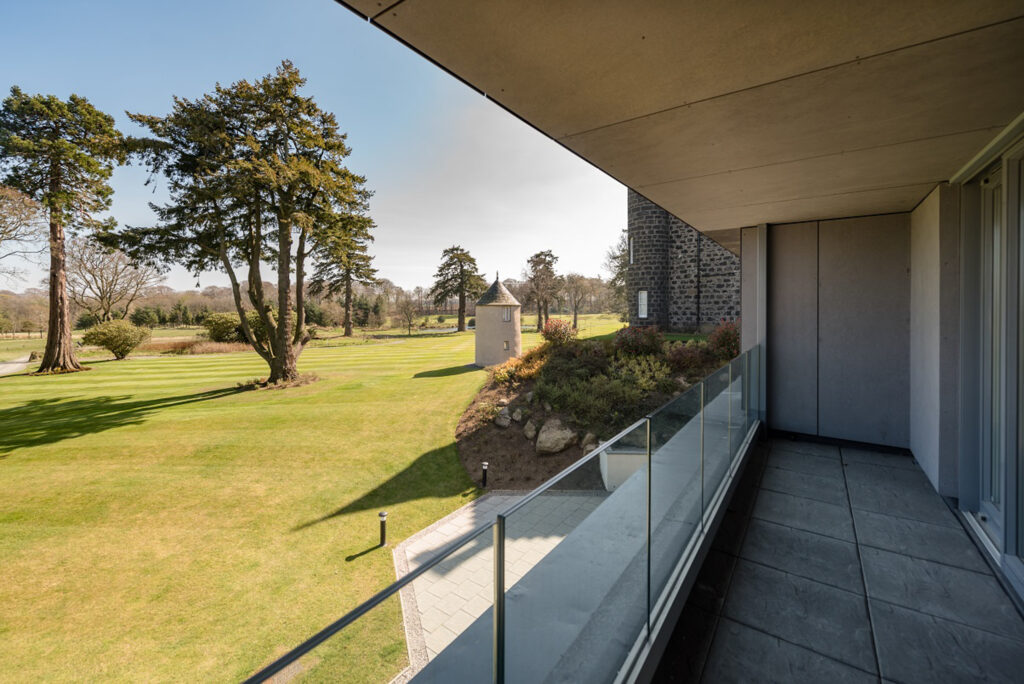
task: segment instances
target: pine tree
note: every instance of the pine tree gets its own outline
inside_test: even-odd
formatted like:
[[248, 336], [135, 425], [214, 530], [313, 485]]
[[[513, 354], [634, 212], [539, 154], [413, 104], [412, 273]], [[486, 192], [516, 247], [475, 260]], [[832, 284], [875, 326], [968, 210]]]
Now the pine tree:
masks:
[[373, 239], [371, 231], [375, 224], [368, 216], [351, 214], [337, 216], [334, 224], [317, 236], [315, 254], [318, 264], [310, 282], [310, 291], [314, 294], [342, 295], [344, 336], [351, 337], [353, 333], [353, 286], [357, 283], [370, 285], [376, 282], [376, 270], [372, 265], [372, 257], [368, 252], [368, 245]]
[[442, 261], [435, 275], [435, 281], [430, 293], [436, 306], [443, 306], [448, 298], [458, 298], [458, 331], [466, 331], [466, 309], [467, 297], [479, 295], [486, 289], [486, 282], [478, 270], [476, 260], [465, 250], [458, 246], [453, 246], [444, 250], [442, 254]]
[[109, 229], [113, 227], [113, 219], [102, 220], [96, 216], [110, 208], [113, 191], [108, 183], [114, 165], [124, 160], [125, 140], [115, 127], [113, 118], [95, 108], [84, 97], [72, 95], [65, 101], [51, 95], [28, 95], [14, 86], [0, 109], [0, 167], [6, 172], [4, 183], [22, 192], [40, 204], [48, 216], [50, 256], [49, 289], [49, 321], [45, 351], [38, 372], [69, 372], [83, 369], [75, 356], [67, 285], [65, 240], [68, 233], [77, 229]]
[[[252, 83], [243, 80], [194, 100], [175, 98], [172, 112], [165, 117], [134, 114], [129, 116], [153, 134], [141, 152], [151, 171], [167, 177], [170, 203], [154, 207], [160, 222], [155, 227], [133, 228], [105, 235], [105, 241], [142, 260], [183, 266], [194, 272], [219, 269], [227, 273], [244, 336], [270, 367], [270, 384], [297, 378], [297, 358], [310, 338], [305, 322], [306, 260], [313, 253], [316, 240], [336, 222], [336, 216], [361, 212], [370, 193], [364, 189], [365, 179], [350, 172], [342, 163], [351, 152], [334, 115], [319, 108], [313, 99], [298, 93], [305, 81], [287, 60], [274, 73]], [[269, 264], [276, 272], [276, 303], [267, 300], [260, 268]], [[247, 296], [266, 335], [258, 338], [246, 319], [243, 295]]]

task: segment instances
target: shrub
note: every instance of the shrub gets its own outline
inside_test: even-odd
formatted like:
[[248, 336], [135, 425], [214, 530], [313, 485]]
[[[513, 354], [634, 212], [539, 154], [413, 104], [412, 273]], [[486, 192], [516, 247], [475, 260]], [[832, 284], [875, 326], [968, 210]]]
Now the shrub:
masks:
[[473, 317], [468, 319], [467, 323], [467, 327], [474, 327], [476, 326], [476, 322], [475, 317]]
[[740, 354], [740, 332], [737, 322], [722, 320], [718, 326], [712, 331], [708, 338], [708, 348], [715, 357], [722, 360], [732, 359]]
[[94, 314], [90, 312], [83, 312], [77, 318], [74, 325], [75, 329], [88, 329], [94, 327], [100, 323], [99, 318]]
[[541, 332], [543, 339], [555, 346], [560, 346], [565, 345], [576, 339], [577, 332], [568, 321], [557, 319], [550, 319], [545, 324]]
[[615, 374], [624, 381], [632, 385], [645, 394], [653, 392], [668, 393], [675, 389], [675, 383], [671, 376], [671, 369], [666, 362], [652, 355], [641, 355], [634, 357], [620, 357], [615, 364]]
[[510, 359], [494, 369], [493, 377], [495, 382], [499, 384], [513, 384], [534, 379], [543, 367], [550, 354], [550, 349], [546, 344], [531, 350], [521, 357]]
[[437, 317], [437, 322], [440, 323], [444, 323], [446, 319], [445, 320], [445, 316], [441, 315], [440, 315], [438, 316]]
[[91, 328], [84, 334], [83, 340], [85, 344], [103, 347], [114, 354], [115, 358], [119, 360], [123, 359], [132, 351], [150, 336], [150, 329], [138, 327], [126, 320], [115, 320], [105, 322]]
[[644, 394], [639, 389], [620, 378], [613, 378], [603, 374], [599, 374], [586, 379], [579, 379], [566, 382], [553, 382], [542, 379], [538, 382], [536, 391], [539, 398], [570, 414], [577, 423], [597, 430], [600, 434], [610, 434], [627, 424], [642, 404]]
[[240, 329], [240, 320], [237, 314], [231, 313], [214, 313], [206, 317], [203, 324], [207, 331], [209, 339], [214, 342], [237, 342], [241, 341]]
[[614, 339], [615, 349], [621, 353], [634, 356], [657, 354], [662, 353], [664, 341], [663, 337], [656, 327], [650, 326], [637, 327], [629, 326], [618, 331]]
[[678, 373], [690, 374], [700, 370], [714, 361], [708, 347], [707, 342], [691, 339], [685, 344], [677, 342], [670, 345], [667, 350], [666, 357], [669, 366]]
[[158, 313], [152, 307], [141, 307], [132, 311], [129, 317], [132, 323], [138, 326], [151, 328], [159, 325], [160, 321]]

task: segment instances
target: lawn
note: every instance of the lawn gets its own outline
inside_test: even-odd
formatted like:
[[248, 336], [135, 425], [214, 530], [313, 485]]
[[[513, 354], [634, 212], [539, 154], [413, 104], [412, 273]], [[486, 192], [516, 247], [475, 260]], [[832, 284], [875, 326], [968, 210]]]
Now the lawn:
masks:
[[[394, 580], [390, 550], [377, 549], [377, 511], [387, 509], [393, 543], [410, 535], [479, 495], [460, 466], [453, 444], [456, 421], [484, 380], [484, 372], [465, 365], [473, 360], [473, 334], [386, 339], [373, 344], [308, 348], [299, 360], [300, 371], [319, 375], [319, 382], [286, 390], [238, 392], [235, 385], [267, 372], [255, 353], [89, 362], [93, 370], [61, 377], [0, 377], [0, 555], [4, 576], [0, 588], [0, 656], [6, 680], [234, 681], [252, 672]], [[313, 680], [388, 681], [406, 659], [398, 601], [391, 601], [321, 648], [305, 663]], [[621, 324], [612, 318], [588, 320], [586, 334], [602, 334]], [[526, 334], [524, 348], [537, 344], [536, 335]]]

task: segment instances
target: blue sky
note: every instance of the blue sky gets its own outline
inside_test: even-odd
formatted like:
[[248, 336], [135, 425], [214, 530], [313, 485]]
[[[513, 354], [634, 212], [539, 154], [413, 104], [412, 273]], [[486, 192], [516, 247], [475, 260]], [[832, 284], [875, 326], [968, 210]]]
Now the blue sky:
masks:
[[[551, 248], [559, 257], [561, 270], [598, 275], [605, 250], [625, 225], [625, 188], [488, 101], [331, 0], [180, 0], [170, 3], [96, 1], [0, 0], [0, 86], [5, 94], [13, 84], [31, 93], [81, 94], [112, 115], [126, 133], [138, 132], [124, 115], [125, 110], [159, 115], [169, 111], [172, 96], [197, 97], [219, 83], [258, 77], [273, 70], [283, 58], [292, 60], [308, 80], [306, 91], [337, 116], [353, 150], [348, 166], [368, 178], [368, 186], [376, 192], [370, 210], [378, 225], [373, 251], [380, 274], [407, 288], [430, 284], [442, 248], [458, 243], [471, 251], [484, 271], [518, 277], [529, 254]], [[129, 167], [115, 171], [113, 216], [122, 224], [145, 225], [153, 220], [147, 202], [161, 200], [160, 190], [144, 186], [145, 171]], [[168, 284], [179, 289], [195, 286], [195, 278], [178, 268], [169, 275]], [[12, 289], [37, 286], [43, 269], [26, 265], [30, 275]], [[201, 286], [227, 284], [221, 274], [202, 274]]]

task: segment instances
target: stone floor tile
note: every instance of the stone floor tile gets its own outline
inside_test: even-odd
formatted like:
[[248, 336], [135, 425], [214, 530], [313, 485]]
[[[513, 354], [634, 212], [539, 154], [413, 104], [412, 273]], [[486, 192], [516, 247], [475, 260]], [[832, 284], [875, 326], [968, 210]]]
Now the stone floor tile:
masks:
[[719, 683], [776, 682], [783, 684], [803, 682], [827, 682], [831, 684], [877, 682], [877, 677], [843, 663], [730, 620], [723, 618], [719, 623], [704, 671], [703, 681], [715, 684]]
[[854, 463], [869, 464], [915, 471], [920, 470], [913, 457], [908, 454], [890, 453], [850, 447], [843, 447], [840, 449], [843, 462], [847, 464]]
[[770, 445], [770, 450], [781, 449], [822, 456], [839, 457], [840, 453], [839, 448], [835, 446], [815, 442], [781, 438], [776, 438], [771, 440]]
[[842, 481], [828, 477], [823, 477], [774, 468], [769, 465], [765, 470], [762, 479], [761, 488], [813, 499], [837, 505], [847, 505], [846, 490]]
[[977, 548], [964, 530], [951, 527], [861, 510], [854, 510], [858, 540], [861, 544], [903, 554], [932, 560], [980, 572], [989, 572], [989, 568]]
[[1024, 676], [1024, 642], [1005, 638], [957, 623], [878, 601], [871, 600], [871, 608], [882, 677], [903, 682], [929, 684], [936, 682], [1020, 682]]
[[868, 547], [861, 547], [861, 554], [869, 598], [877, 599], [1007, 636], [1024, 640], [1024, 622], [1001, 587], [993, 576]]
[[869, 621], [864, 597], [833, 587], [739, 559], [735, 570], [723, 614], [734, 620], [870, 672], [876, 671]]
[[859, 593], [863, 593], [863, 584], [856, 544], [760, 520], [750, 521], [741, 554], [743, 558], [797, 575]]
[[847, 469], [847, 483], [851, 506], [858, 509], [959, 528], [960, 524], [936, 492], [929, 487], [913, 485], [907, 482], [900, 482], [898, 474], [907, 473], [915, 475], [909, 471], [852, 463]]
[[847, 505], [838, 505], [768, 490], [763, 490], [758, 493], [757, 501], [753, 511], [753, 517], [769, 521], [851, 542], [855, 540], [850, 512]]
[[828, 458], [805, 453], [778, 449], [774, 449], [768, 457], [768, 465], [777, 468], [824, 477], [828, 477], [843, 480], [843, 469], [842, 464], [838, 458]]

